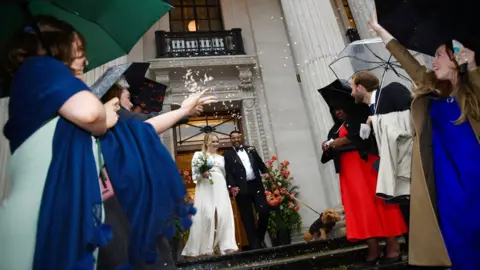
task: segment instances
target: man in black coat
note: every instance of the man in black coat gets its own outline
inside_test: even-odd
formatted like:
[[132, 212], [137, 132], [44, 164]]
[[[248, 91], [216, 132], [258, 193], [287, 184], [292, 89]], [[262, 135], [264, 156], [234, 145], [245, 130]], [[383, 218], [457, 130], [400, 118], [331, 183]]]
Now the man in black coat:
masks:
[[[224, 153], [227, 186], [232, 194], [236, 199], [248, 240], [250, 250], [265, 248], [264, 239], [268, 224], [269, 212], [269, 206], [266, 199], [264, 186], [263, 185], [261, 172], [265, 178], [269, 177], [267, 168], [254, 147], [244, 146], [242, 134], [237, 131], [230, 132], [230, 138], [233, 148]], [[256, 225], [253, 207], [255, 207], [256, 214], [258, 215], [258, 220]]]

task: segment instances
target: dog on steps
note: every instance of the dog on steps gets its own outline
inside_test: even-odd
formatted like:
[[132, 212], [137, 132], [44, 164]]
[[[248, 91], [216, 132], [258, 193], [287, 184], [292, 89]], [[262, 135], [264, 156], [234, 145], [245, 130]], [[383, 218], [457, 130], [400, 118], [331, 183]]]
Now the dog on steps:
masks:
[[336, 223], [341, 220], [340, 216], [334, 209], [328, 209], [323, 212], [317, 220], [310, 226], [309, 231], [305, 233], [304, 237], [305, 241], [317, 240], [319, 239], [326, 240], [327, 234], [332, 230]]

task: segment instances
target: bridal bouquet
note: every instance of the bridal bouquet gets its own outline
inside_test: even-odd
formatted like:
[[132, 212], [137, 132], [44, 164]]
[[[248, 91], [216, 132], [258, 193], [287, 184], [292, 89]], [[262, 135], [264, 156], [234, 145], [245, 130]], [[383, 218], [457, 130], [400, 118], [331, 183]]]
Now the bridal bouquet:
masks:
[[[202, 155], [193, 160], [193, 166], [192, 170], [194, 170], [194, 172], [201, 175], [213, 168], [213, 160], [208, 158], [206, 154], [202, 153]], [[209, 181], [212, 186], [213, 184], [213, 178], [212, 180], [210, 173], [209, 176]]]

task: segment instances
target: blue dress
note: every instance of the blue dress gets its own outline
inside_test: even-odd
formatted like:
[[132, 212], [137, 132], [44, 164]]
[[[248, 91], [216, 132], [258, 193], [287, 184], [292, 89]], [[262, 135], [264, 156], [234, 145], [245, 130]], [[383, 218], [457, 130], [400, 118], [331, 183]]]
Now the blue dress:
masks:
[[458, 125], [454, 123], [460, 115], [460, 108], [455, 100], [438, 99], [432, 101], [430, 112], [432, 123], [432, 135], [434, 168], [440, 228], [452, 263], [452, 270], [467, 270], [480, 269], [480, 217], [478, 213], [480, 206], [480, 146], [468, 121]]

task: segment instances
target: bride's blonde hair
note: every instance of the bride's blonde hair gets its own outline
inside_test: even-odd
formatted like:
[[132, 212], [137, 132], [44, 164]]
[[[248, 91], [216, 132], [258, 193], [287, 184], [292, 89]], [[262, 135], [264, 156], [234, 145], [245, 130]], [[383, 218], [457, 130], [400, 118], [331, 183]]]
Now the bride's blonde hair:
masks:
[[212, 133], [207, 133], [204, 137], [204, 141], [202, 146], [202, 150], [203, 154], [207, 154], [206, 153], [208, 149], [208, 145], [210, 145], [211, 144], [214, 137], [216, 137], [218, 140], [218, 136], [216, 134]]

